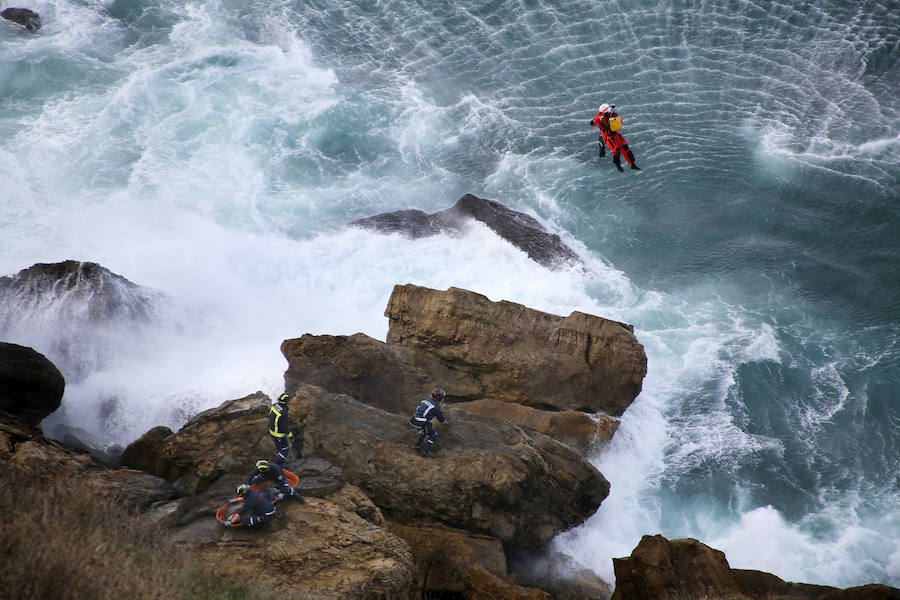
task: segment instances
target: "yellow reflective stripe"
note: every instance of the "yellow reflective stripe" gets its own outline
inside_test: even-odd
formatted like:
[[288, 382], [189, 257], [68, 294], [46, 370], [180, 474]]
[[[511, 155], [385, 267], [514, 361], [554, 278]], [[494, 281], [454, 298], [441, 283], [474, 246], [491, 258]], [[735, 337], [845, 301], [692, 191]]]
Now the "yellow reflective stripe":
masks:
[[272, 430], [269, 430], [269, 434], [275, 437], [283, 437], [289, 435], [286, 433], [278, 433]]

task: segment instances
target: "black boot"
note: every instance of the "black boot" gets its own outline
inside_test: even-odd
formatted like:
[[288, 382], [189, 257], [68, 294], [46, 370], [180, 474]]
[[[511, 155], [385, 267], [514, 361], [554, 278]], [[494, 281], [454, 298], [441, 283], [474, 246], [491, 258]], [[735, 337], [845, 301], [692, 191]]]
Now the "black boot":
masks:
[[599, 157], [602, 158], [606, 156], [605, 146], [601, 145], [599, 147]]
[[433, 440], [428, 439], [423, 446], [422, 451], [422, 456], [430, 459], [435, 457], [431, 454], [431, 450], [433, 445]]
[[632, 170], [641, 170], [636, 164], [635, 158], [632, 151], [629, 148], [627, 151], [627, 158]]
[[614, 156], [613, 161], [616, 167], [620, 172], [624, 172], [624, 170], [620, 162], [620, 154], [619, 156], [618, 154]]

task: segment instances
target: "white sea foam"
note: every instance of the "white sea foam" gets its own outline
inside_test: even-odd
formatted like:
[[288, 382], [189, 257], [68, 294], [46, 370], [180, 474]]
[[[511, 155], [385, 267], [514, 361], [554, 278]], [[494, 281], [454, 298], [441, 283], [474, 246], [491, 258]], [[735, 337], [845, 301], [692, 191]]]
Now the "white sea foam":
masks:
[[[0, 119], [4, 184], [0, 190], [0, 275], [40, 262], [92, 260], [168, 298], [153, 326], [132, 326], [85, 333], [39, 319], [3, 334], [40, 350], [63, 338], [87, 345], [88, 373], [68, 384], [63, 409], [54, 419], [86, 430], [106, 443], [126, 443], [156, 424], [176, 428], [197, 411], [254, 391], [279, 394], [286, 364], [278, 349], [283, 339], [305, 334], [365, 334], [383, 340], [388, 324], [383, 312], [393, 285], [408, 282], [444, 290], [453, 285], [558, 314], [579, 310], [633, 324], [650, 360], [643, 392], [626, 413], [611, 445], [593, 461], [612, 483], [611, 495], [587, 523], [559, 537], [556, 545], [612, 582], [612, 556], [628, 556], [643, 534], [692, 535], [726, 552], [733, 567], [767, 569], [786, 578], [837, 585], [900, 580], [900, 523], [885, 511], [897, 503], [888, 491], [866, 494], [829, 487], [807, 490], [817, 503], [805, 517], [790, 517], [755, 499], [756, 485], [734, 474], [764, 456], [781, 458], [795, 440], [749, 430], [740, 396], [741, 368], [808, 369], [811, 394], [793, 408], [797, 433], [828, 460], [839, 461], [817, 438], [862, 395], [848, 384], [846, 361], [794, 356], [774, 315], [741, 305], [739, 285], [722, 279], [664, 291], [666, 273], [646, 275], [644, 285], [602, 256], [610, 240], [626, 238], [623, 252], [652, 253], [639, 225], [657, 219], [678, 230], [672, 186], [727, 196], [744, 165], [744, 146], [756, 151], [761, 181], [802, 182], [804, 165], [885, 182], [875, 171], [897, 160], [898, 144], [889, 119], [868, 137], [847, 134], [836, 125], [879, 106], [860, 86], [848, 91], [841, 107], [806, 88], [822, 70], [811, 56], [777, 48], [754, 57], [751, 35], [743, 54], [757, 69], [726, 71], [711, 38], [676, 26], [640, 30], [649, 13], [629, 13], [627, 32], [578, 39], [580, 28], [608, 30], [604, 13], [592, 13], [576, 24], [518, 7], [510, 20], [464, 10], [484, 35], [450, 39], [451, 61], [421, 31], [428, 7], [359, 15], [360, 6], [345, 6], [351, 28], [323, 44], [365, 43], [382, 50], [357, 65], [330, 64], [312, 50], [318, 31], [295, 27], [287, 4], [241, 13], [225, 1], [147, 4], [158, 25], [144, 32], [108, 13], [115, 5], [43, 3], [46, 34], [0, 43], [0, 68], [32, 92]], [[468, 191], [535, 215], [583, 256], [587, 267], [548, 272], [482, 225], [473, 224], [463, 236], [415, 240], [343, 227], [353, 219], [400, 208], [444, 209]], [[597, 143], [585, 124], [602, 94], [628, 101], [629, 142], [665, 175], [611, 178], [582, 159]], [[734, 478], [728, 500], [679, 495], [697, 466], [714, 465], [710, 475]], [[565, 67], [532, 64], [541, 44], [556, 45], [559, 32], [567, 37], [554, 54]], [[15, 65], [55, 63], [43, 88]], [[494, 45], [514, 51], [516, 70], [497, 66], [490, 53]], [[380, 18], [405, 34], [390, 40], [378, 38]], [[580, 226], [593, 240], [573, 239], [568, 227]], [[467, 62], [482, 52], [487, 75]], [[521, 96], [544, 85], [552, 96]], [[732, 136], [732, 127], [746, 117], [743, 136]], [[450, 91], [433, 83], [451, 74]], [[453, 27], [438, 26], [440, 37], [453, 36]], [[517, 43], [523, 31], [538, 44]], [[796, 304], [785, 291], [775, 302]], [[597, 90], [598, 73], [612, 76]], [[837, 35], [841, 55], [851, 46]]]

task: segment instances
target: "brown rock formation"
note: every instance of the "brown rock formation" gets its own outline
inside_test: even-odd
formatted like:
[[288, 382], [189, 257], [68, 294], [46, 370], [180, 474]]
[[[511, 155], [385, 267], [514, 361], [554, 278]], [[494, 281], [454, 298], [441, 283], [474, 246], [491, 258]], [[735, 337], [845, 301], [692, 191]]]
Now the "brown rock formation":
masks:
[[449, 401], [465, 401], [464, 409], [508, 419], [585, 450], [597, 437], [608, 441], [618, 423], [600, 412], [620, 415], [639, 393], [646, 370], [646, 355], [634, 336], [632, 326], [580, 313], [560, 317], [508, 302], [492, 302], [480, 294], [454, 288], [442, 292], [412, 285], [396, 286], [385, 314], [391, 319], [386, 344], [359, 333], [352, 336], [307, 335], [283, 341], [281, 349], [289, 364], [284, 376], [287, 390], [306, 382], [337, 393], [342, 393], [387, 411], [407, 415], [432, 388], [439, 385], [447, 391]]
[[409, 447], [416, 437], [405, 418], [365, 405], [347, 396], [331, 394], [313, 386], [303, 385], [291, 390], [293, 415], [303, 430], [303, 450], [340, 465], [347, 480], [363, 489], [392, 520], [406, 524], [441, 524], [495, 537], [501, 540], [531, 546], [540, 545], [590, 516], [609, 492], [609, 484], [598, 471], [571, 448], [539, 433], [530, 434], [505, 420], [469, 414], [450, 408], [445, 413], [454, 427], [442, 429], [436, 447], [437, 460], [423, 459]]
[[146, 469], [151, 473], [172, 483], [186, 495], [205, 490], [225, 473], [237, 470], [249, 472], [257, 460], [272, 458], [273, 446], [267, 435], [267, 414], [271, 401], [261, 391], [243, 398], [229, 401], [218, 407], [198, 414], [175, 434], [165, 436], [165, 430], [153, 429], [126, 448], [122, 464]]
[[487, 415], [505, 419], [517, 425], [540, 432], [569, 445], [583, 453], [587, 453], [603, 443], [610, 441], [619, 424], [619, 420], [604, 414], [592, 414], [571, 410], [555, 412], [537, 409], [522, 405], [490, 399], [453, 403], [453, 407], [470, 413]]
[[629, 558], [613, 559], [616, 578], [616, 586], [612, 600], [660, 599], [702, 596], [711, 594], [736, 596], [743, 592], [729, 566], [724, 554], [693, 539], [668, 540], [660, 535], [644, 537]]
[[418, 580], [423, 588], [433, 591], [448, 592], [462, 592], [464, 588], [464, 580], [470, 568], [477, 565], [500, 577], [505, 577], [507, 573], [506, 559], [502, 543], [496, 538], [474, 534], [444, 526], [410, 526], [397, 523], [389, 523], [388, 527], [393, 533], [407, 542], [411, 549], [418, 569]]
[[804, 599], [827, 600], [900, 600], [900, 590], [877, 584], [844, 589], [825, 586], [786, 582], [772, 574], [749, 570], [731, 569], [724, 554], [693, 539], [669, 540], [660, 535], [644, 536], [629, 558], [613, 559], [616, 581], [616, 587], [611, 600], [682, 600], [686, 598], [708, 598], [712, 600], [797, 600]]
[[452, 381], [445, 384], [454, 398], [472, 400], [490, 398], [557, 410], [603, 411], [619, 416], [640, 392], [646, 369], [646, 355], [634, 336], [632, 326], [577, 312], [564, 317], [541, 312], [508, 301], [492, 302], [483, 295], [457, 288], [443, 292], [411, 285], [395, 286], [385, 313], [390, 320], [386, 344], [415, 350], [417, 355], [425, 353], [459, 373], [459, 386]]
[[192, 543], [195, 547], [194, 555], [199, 564], [210, 565], [209, 569], [224, 580], [238, 583], [249, 580], [266, 584], [273, 589], [296, 596], [305, 596], [326, 600], [389, 598], [402, 600], [415, 598], [416, 571], [408, 546], [384, 528], [370, 522], [326, 499], [310, 498], [305, 505], [283, 502], [279, 504], [274, 522], [265, 532], [246, 528], [225, 529], [213, 521], [210, 525], [215, 543], [197, 533], [196, 542], [183, 537], [183, 543]]
[[473, 565], [466, 573], [464, 581], [463, 599], [468, 600], [554, 600], [553, 595], [541, 590], [512, 584], [484, 568], [478, 565]]

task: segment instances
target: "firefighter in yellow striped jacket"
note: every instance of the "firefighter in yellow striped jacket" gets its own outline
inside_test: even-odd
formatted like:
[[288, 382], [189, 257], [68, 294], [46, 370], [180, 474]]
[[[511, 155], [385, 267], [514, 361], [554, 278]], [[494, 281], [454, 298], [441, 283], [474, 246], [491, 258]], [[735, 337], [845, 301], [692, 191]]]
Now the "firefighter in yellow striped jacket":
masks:
[[289, 418], [288, 411], [288, 404], [291, 398], [287, 393], [283, 393], [272, 403], [269, 413], [269, 428], [268, 432], [275, 445], [275, 458], [274, 462], [279, 465], [283, 465], [288, 457], [290, 452], [290, 447], [293, 445], [298, 458], [300, 454], [293, 439], [294, 433], [294, 428]]

